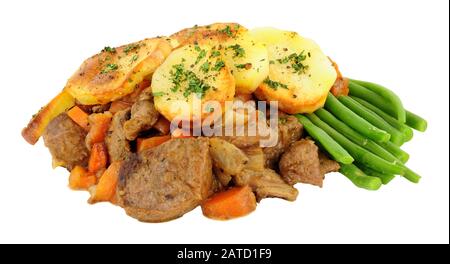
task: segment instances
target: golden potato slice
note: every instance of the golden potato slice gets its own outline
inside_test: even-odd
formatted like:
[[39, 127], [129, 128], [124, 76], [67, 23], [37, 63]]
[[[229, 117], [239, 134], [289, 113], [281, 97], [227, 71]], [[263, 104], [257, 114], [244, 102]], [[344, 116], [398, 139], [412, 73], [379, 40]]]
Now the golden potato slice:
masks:
[[293, 32], [284, 31], [271, 28], [260, 28], [255, 29], [250, 32], [257, 42], [264, 43], [268, 49], [270, 65], [268, 78], [259, 86], [254, 94], [260, 99], [270, 101], [278, 101], [279, 107], [283, 111], [291, 114], [300, 113], [310, 113], [323, 106], [326, 96], [336, 79], [337, 74], [331, 63], [327, 57], [316, 43], [309, 39], [304, 38]]
[[256, 42], [249, 33], [247, 29], [240, 25], [235, 23], [217, 23], [206, 26], [198, 26], [186, 29], [174, 34], [170, 37], [172, 45], [176, 47], [181, 45], [198, 43], [199, 44], [205, 44], [213, 46], [216, 51], [223, 59], [235, 78], [236, 84], [236, 92], [244, 94], [252, 94], [268, 75], [269, 71], [269, 66], [268, 53], [266, 47], [261, 43]]
[[165, 38], [154, 38], [152, 39], [147, 39], [116, 48], [106, 48], [100, 53], [86, 60], [67, 82], [65, 90], [81, 103], [86, 105], [103, 104], [116, 100], [129, 94], [134, 91], [135, 87], [145, 78], [152, 74], [171, 52], [171, 45]]
[[236, 23], [216, 23], [211, 25], [201, 26], [196, 26], [189, 28], [184, 29], [178, 32], [171, 35], [170, 40], [173, 48], [175, 48], [189, 44], [206, 44], [214, 46], [218, 43], [227, 41], [231, 38], [235, 37], [239, 33], [248, 31], [247, 29], [240, 25]]
[[33, 145], [36, 143], [45, 130], [50, 121], [60, 114], [66, 111], [70, 108], [75, 105], [75, 100], [71, 95], [64, 91], [62, 91], [45, 106], [36, 114], [32, 118], [29, 122], [27, 126], [22, 131], [22, 135], [25, 140], [29, 143]]
[[181, 120], [192, 120], [205, 117], [209, 115], [206, 102], [214, 100], [222, 104], [228, 100], [232, 100], [235, 93], [235, 82], [233, 77], [229, 70], [220, 56], [215, 56], [215, 51], [210, 45], [186, 45], [175, 50], [171, 53], [163, 64], [157, 69], [153, 75], [151, 85], [156, 109], [167, 119], [171, 121], [176, 117]]

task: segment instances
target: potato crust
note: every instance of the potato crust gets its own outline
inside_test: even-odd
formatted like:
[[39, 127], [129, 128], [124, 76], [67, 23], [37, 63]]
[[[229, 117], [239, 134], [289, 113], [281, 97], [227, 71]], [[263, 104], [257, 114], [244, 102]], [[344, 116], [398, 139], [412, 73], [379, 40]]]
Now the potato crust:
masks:
[[65, 89], [70, 94], [82, 104], [86, 105], [103, 104], [119, 99], [129, 94], [135, 90], [136, 85], [152, 74], [171, 52], [171, 47], [169, 42], [163, 38], [152, 38], [115, 48], [106, 48], [100, 53], [93, 56], [86, 60], [67, 82]]

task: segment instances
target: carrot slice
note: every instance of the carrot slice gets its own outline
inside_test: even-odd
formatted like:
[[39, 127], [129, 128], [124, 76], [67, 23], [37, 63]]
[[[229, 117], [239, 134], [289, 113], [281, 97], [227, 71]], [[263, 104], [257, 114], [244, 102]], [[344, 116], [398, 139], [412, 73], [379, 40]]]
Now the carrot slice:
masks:
[[81, 107], [75, 106], [68, 111], [67, 114], [71, 119], [81, 127], [86, 130], [89, 130], [89, 121], [88, 119], [89, 115], [80, 108]]
[[206, 217], [219, 220], [223, 220], [232, 219], [238, 217], [244, 216], [250, 213], [256, 209], [256, 199], [254, 194], [249, 186], [245, 186], [241, 187], [234, 187], [226, 191], [215, 194], [204, 202], [201, 207], [203, 213]]
[[102, 175], [96, 187], [89, 200], [89, 203], [101, 202], [104, 201], [113, 201], [116, 191], [116, 189], [119, 177], [119, 173], [121, 165], [121, 161], [116, 161], [111, 164], [108, 168]]
[[137, 141], [137, 151], [139, 152], [143, 150], [155, 147], [171, 139], [171, 137], [170, 135], [167, 135], [163, 136], [157, 136], [149, 138], [138, 138]]
[[103, 142], [105, 138], [107, 130], [108, 130], [112, 117], [111, 113], [107, 112], [103, 112], [105, 113], [101, 113], [91, 114], [89, 117], [90, 130], [87, 136], [87, 140], [91, 145], [96, 143]]
[[108, 156], [106, 145], [102, 142], [100, 143], [95, 143], [92, 148], [88, 165], [88, 171], [92, 173], [95, 173], [102, 169], [105, 169], [107, 164]]
[[90, 174], [87, 170], [80, 166], [75, 166], [72, 170], [69, 177], [69, 186], [71, 189], [78, 190], [84, 190], [90, 187], [91, 186], [96, 184], [97, 179], [95, 175], [91, 173]]

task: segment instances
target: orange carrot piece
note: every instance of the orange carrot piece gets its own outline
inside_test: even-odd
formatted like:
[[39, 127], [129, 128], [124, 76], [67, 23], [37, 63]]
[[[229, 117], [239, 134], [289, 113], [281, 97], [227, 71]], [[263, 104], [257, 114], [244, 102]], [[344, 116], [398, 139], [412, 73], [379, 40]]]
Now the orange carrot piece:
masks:
[[81, 127], [86, 130], [89, 130], [89, 121], [88, 119], [89, 115], [80, 108], [81, 107], [75, 106], [68, 111], [67, 114], [71, 119]]
[[157, 136], [149, 138], [138, 138], [137, 141], [137, 151], [139, 152], [143, 150], [155, 147], [171, 139], [171, 136], [169, 135], [166, 135], [162, 136]]
[[107, 112], [103, 112], [105, 113], [101, 113], [91, 114], [89, 117], [90, 128], [88, 136], [90, 144], [94, 144], [96, 143], [103, 142], [105, 138], [107, 130], [108, 130], [112, 117], [111, 113]]
[[165, 135], [169, 134], [170, 130], [170, 122], [168, 120], [161, 116], [153, 126], [153, 128], [157, 129], [158, 131], [164, 135]]
[[204, 215], [209, 218], [220, 220], [224, 220], [231, 219], [247, 215], [256, 209], [256, 199], [254, 194], [249, 186], [245, 186], [241, 187], [234, 187], [226, 191], [215, 194], [204, 202], [201, 207]]
[[95, 173], [102, 169], [106, 169], [108, 159], [108, 155], [106, 145], [102, 142], [100, 143], [95, 143], [92, 148], [89, 160], [88, 167], [88, 171], [92, 173]]
[[78, 190], [85, 190], [91, 186], [96, 184], [97, 178], [94, 174], [88, 172], [87, 170], [80, 166], [75, 166], [72, 170], [69, 177], [69, 186], [71, 189]]
[[116, 189], [119, 177], [119, 173], [121, 165], [121, 161], [116, 161], [111, 164], [108, 168], [102, 175], [96, 187], [89, 200], [89, 203], [92, 203], [106, 201], [113, 201], [116, 191]]

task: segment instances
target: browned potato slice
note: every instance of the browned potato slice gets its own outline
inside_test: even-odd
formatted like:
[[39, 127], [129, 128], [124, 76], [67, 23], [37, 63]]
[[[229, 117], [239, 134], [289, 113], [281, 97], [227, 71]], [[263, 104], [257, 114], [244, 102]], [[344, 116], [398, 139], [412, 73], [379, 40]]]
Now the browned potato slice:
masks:
[[171, 52], [171, 45], [165, 38], [154, 38], [147, 39], [116, 48], [105, 48], [101, 53], [97, 54], [86, 60], [68, 81], [65, 90], [81, 103], [86, 105], [103, 104], [116, 100], [133, 92], [137, 84], [141, 82], [144, 78], [149, 77]]
[[171, 43], [174, 48], [188, 44], [192, 44], [196, 43], [201, 44], [211, 44], [211, 42], [217, 43], [224, 42], [237, 35], [238, 33], [247, 31], [247, 29], [240, 25], [236, 23], [216, 23], [211, 25], [203, 26], [196, 26], [189, 28], [184, 29], [170, 36]]
[[214, 166], [218, 168], [223, 170], [224, 172], [232, 175], [236, 175], [242, 171], [249, 160], [243, 151], [238, 148], [232, 144], [224, 140], [217, 138], [210, 138], [210, 151]]

